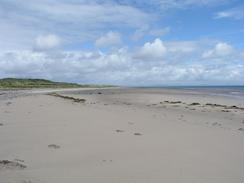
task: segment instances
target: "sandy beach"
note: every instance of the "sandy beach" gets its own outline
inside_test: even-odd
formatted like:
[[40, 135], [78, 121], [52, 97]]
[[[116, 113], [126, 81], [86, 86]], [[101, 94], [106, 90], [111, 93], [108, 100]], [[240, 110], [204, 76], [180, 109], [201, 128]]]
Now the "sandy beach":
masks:
[[244, 183], [244, 100], [242, 99], [220, 96], [215, 96], [178, 89], [130, 88], [113, 88], [109, 89], [83, 89], [61, 90], [30, 90], [17, 91], [0, 90], [0, 183], [76, 183], [80, 182], [89, 183], [156, 183], [162, 182], [169, 183]]

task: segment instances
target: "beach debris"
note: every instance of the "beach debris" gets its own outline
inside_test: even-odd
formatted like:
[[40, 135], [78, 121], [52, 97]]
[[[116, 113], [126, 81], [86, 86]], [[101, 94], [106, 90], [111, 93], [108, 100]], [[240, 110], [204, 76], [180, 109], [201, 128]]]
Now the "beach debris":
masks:
[[225, 109], [235, 109], [244, 110], [244, 108], [243, 107], [239, 107], [234, 105], [232, 106], [226, 106]]
[[72, 100], [74, 102], [78, 102], [76, 103], [80, 102], [83, 103], [87, 100], [84, 99], [76, 98], [68, 96], [57, 94], [59, 93], [52, 93], [48, 94], [48, 95], [56, 97], [59, 97], [65, 99]]
[[143, 135], [140, 133], [134, 133], [134, 135], [139, 136]]
[[218, 104], [207, 103], [204, 105], [214, 107], [223, 107], [225, 109], [231, 109], [244, 110], [244, 108], [243, 107], [239, 107], [234, 105], [230, 106]]
[[60, 147], [60, 146], [55, 144], [52, 144], [48, 145], [48, 148], [57, 149], [61, 148]]
[[100, 95], [103, 93], [101, 92], [96, 93]]
[[0, 126], [3, 126], [3, 123], [0, 123]]
[[201, 104], [197, 102], [194, 102], [190, 104], [192, 106], [201, 105]]
[[222, 107], [226, 109], [235, 109], [244, 110], [244, 108], [243, 107], [239, 107], [234, 105], [230, 106], [218, 104], [206, 103], [207, 106], [218, 107]]
[[22, 162], [23, 164], [24, 160], [19, 159], [15, 159], [15, 161], [20, 162]]
[[206, 104], [207, 106], [218, 107], [228, 107], [225, 105], [217, 104], [207, 103]]
[[124, 132], [124, 130], [122, 130], [116, 129], [118, 130], [115, 131], [119, 133]]
[[13, 161], [5, 160], [0, 160], [0, 170], [3, 169], [23, 169], [27, 168], [27, 166], [23, 164]]
[[229, 110], [220, 110], [223, 112], [232, 112]]
[[[232, 112], [229, 110], [244, 110], [244, 107], [241, 107], [234, 105], [231, 106], [219, 104], [213, 103], [206, 103], [205, 105], [198, 102], [194, 102], [189, 104], [187, 104], [181, 101], [173, 101], [165, 100], [164, 102], [160, 102], [160, 104], [166, 104], [164, 103], [171, 104], [184, 104], [189, 105], [184, 107], [187, 108], [189, 107], [187, 106], [197, 106], [204, 107], [208, 106], [213, 107], [218, 107], [225, 108], [221, 111], [224, 112]], [[178, 105], [174, 105], [172, 106], [179, 107], [179, 105]], [[190, 109], [193, 110], [195, 109]], [[234, 111], [237, 112], [239, 111]]]
[[[164, 103], [175, 104], [179, 104], [183, 102], [179, 101], [166, 101], [168, 100], [164, 101]], [[161, 102], [160, 102], [161, 104], [163, 103]]]

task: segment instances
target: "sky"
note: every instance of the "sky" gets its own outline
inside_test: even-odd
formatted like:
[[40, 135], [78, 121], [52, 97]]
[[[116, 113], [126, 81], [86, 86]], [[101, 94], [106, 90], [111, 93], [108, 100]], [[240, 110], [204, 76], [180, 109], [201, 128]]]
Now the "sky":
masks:
[[33, 78], [42, 78], [60, 81], [83, 83], [106, 84], [137, 86], [193, 85], [244, 85], [244, 0], [106, 0], [0, 0], [0, 78], [10, 77]]

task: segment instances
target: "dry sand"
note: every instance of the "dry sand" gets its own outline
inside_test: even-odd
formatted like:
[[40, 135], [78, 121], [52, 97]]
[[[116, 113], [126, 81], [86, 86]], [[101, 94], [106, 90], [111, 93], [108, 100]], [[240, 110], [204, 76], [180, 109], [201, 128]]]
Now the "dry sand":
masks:
[[[0, 91], [0, 143], [0, 183], [76, 183], [80, 182], [89, 183], [157, 183], [161, 182], [170, 183], [244, 183], [244, 108], [244, 101], [239, 99], [186, 92], [182, 90], [162, 89], [124, 89], [107, 89], [64, 91], [56, 91], [60, 95], [69, 97], [68, 98], [46, 95], [46, 91], [36, 92], [24, 91]], [[70, 97], [85, 99], [85, 102], [75, 102]]]

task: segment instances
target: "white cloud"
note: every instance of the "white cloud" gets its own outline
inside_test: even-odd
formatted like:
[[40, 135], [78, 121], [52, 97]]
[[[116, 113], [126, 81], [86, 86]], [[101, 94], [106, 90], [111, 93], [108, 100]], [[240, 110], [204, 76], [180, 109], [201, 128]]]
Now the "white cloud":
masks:
[[169, 14], [164, 10], [168, 8], [184, 8], [216, 4], [220, 4], [224, 1], [229, 1], [227, 0], [150, 0], [152, 1], [144, 0], [118, 0], [120, 1], [112, 0], [71, 0], [54, 1], [46, 0], [25, 1], [7, 0], [1, 0], [0, 7], [1, 11], [0, 12], [0, 49], [10, 50], [13, 49], [30, 49], [33, 45], [33, 40], [39, 35], [51, 33], [58, 35], [62, 38], [63, 42], [67, 43], [74, 47], [82, 42], [88, 41], [90, 42], [96, 40], [101, 34], [101, 32], [106, 32], [110, 30], [118, 31], [127, 35], [135, 31], [135, 35], [134, 36], [136, 40], [148, 34], [152, 36], [159, 37], [164, 35], [170, 31], [170, 27], [161, 27], [162, 23], [161, 19]]
[[228, 10], [217, 12], [215, 16], [216, 19], [229, 18], [233, 18], [237, 20], [244, 19], [244, 6], [240, 6], [240, 7], [233, 8]]
[[233, 16], [232, 15], [232, 13], [230, 12], [224, 12], [224, 11], [216, 13], [215, 19], [216, 17], [217, 19], [220, 18], [225, 18]]
[[202, 54], [202, 57], [205, 58], [217, 57], [221, 57], [230, 55], [233, 51], [233, 50], [232, 46], [228, 44], [223, 42], [218, 42], [220, 43], [217, 43], [213, 49], [206, 51]]
[[[54, 1], [42, 0], [28, 1], [2, 0], [0, 4], [0, 39], [9, 43], [2, 46], [5, 50], [8, 45], [11, 50], [14, 46], [20, 49], [33, 46], [30, 44], [36, 36], [44, 34], [52, 33], [60, 36], [64, 42], [75, 44], [85, 41], [94, 41], [101, 33], [109, 30], [130, 29], [137, 29], [143, 25], [150, 24], [152, 19], [153, 22], [152, 15], [137, 8], [129, 5], [124, 5], [114, 2], [99, 1], [93, 0], [88, 1], [84, 0], [80, 1], [68, 1], [70, 0]], [[5, 35], [9, 35], [7, 39]]]
[[163, 9], [167, 9], [186, 8], [190, 8], [194, 6], [211, 6], [218, 5], [229, 2], [231, 0], [152, 0], [152, 2], [150, 1], [148, 1], [158, 6]]
[[[171, 24], [170, 19], [164, 19], [165, 16], [170, 16], [172, 9], [183, 9], [206, 6], [218, 5], [231, 0], [123, 0], [62, 0], [58, 1], [42, 0], [28, 1], [0, 0], [0, 77], [36, 77], [49, 79], [87, 83], [139, 84], [171, 84], [182, 83], [186, 84], [203, 83], [207, 84], [225, 82], [244, 82], [244, 67], [243, 63], [244, 53], [235, 49], [228, 43], [204, 40], [207, 42], [190, 40], [186, 41], [177, 39], [183, 37], [178, 33], [182, 29], [174, 30], [174, 35], [169, 35], [170, 40], [172, 36], [179, 41], [161, 41], [162, 37], [172, 30], [165, 23]], [[218, 13], [216, 18], [222, 18], [231, 17], [237, 19], [243, 19], [243, 8], [239, 7]], [[95, 42], [97, 47], [113, 47], [113, 49], [107, 49], [106, 53], [94, 51], [82, 51], [81, 47], [86, 47], [85, 42]], [[151, 38], [161, 37], [141, 45], [136, 48], [134, 44], [138, 44]], [[122, 35], [130, 49], [123, 48], [119, 49], [122, 45]], [[175, 22], [173, 28], [181, 28], [183, 22]], [[133, 37], [136, 42], [129, 41], [134, 31]], [[68, 43], [62, 50], [61, 43]], [[65, 49], [70, 50], [74, 49], [79, 51], [62, 51]], [[5, 50], [19, 50], [17, 51], [3, 51]]]
[[61, 40], [57, 35], [51, 34], [47, 34], [49, 35], [41, 35], [36, 38], [35, 42], [35, 46], [34, 48], [38, 50], [48, 50], [56, 48], [61, 45]]
[[149, 34], [153, 35], [154, 36], [162, 36], [170, 32], [171, 28], [170, 30], [170, 27], [167, 27], [159, 29], [154, 29], [150, 30]]
[[169, 41], [171, 42], [165, 43], [168, 49], [168, 51], [175, 53], [174, 52], [190, 53], [194, 52], [198, 47], [197, 43], [193, 41]]
[[209, 6], [222, 5], [231, 1], [232, 0], [149, 0], [132, 0], [134, 1], [128, 0], [121, 0], [118, 2], [121, 2], [127, 4], [132, 4], [136, 6], [140, 6], [141, 4], [145, 4], [146, 8], [153, 7], [154, 10], [158, 8], [164, 9], [171, 9], [186, 8], [190, 8], [194, 6]]
[[133, 41], [134, 40], [138, 40], [144, 36], [149, 30], [149, 26], [147, 25], [145, 25], [135, 30], [134, 34], [132, 36]]
[[[236, 56], [231, 62], [225, 57], [221, 57], [222, 61], [221, 63], [213, 62], [210, 57], [206, 62], [199, 62], [201, 55], [195, 56], [190, 63], [188, 55], [184, 56], [181, 52], [173, 52], [165, 55], [160, 52], [168, 46], [163, 45], [161, 40], [157, 39], [151, 43], [147, 43], [142, 47], [146, 54], [148, 62], [138, 61], [138, 58], [134, 58], [134, 53], [130, 52], [126, 49], [113, 50], [112, 52], [108, 53], [89, 51], [74, 51], [64, 52], [65, 51], [54, 52], [17, 51], [0, 52], [0, 77], [21, 77], [44, 78], [60, 81], [67, 81], [85, 83], [107, 83], [133, 85], [148, 85], [179, 84], [227, 84], [231, 82], [231, 84], [239, 84], [244, 82], [244, 65], [238, 62], [241, 58]], [[153, 62], [155, 58], [155, 53], [158, 57], [156, 58], [163, 61], [164, 59], [168, 62]], [[174, 60], [173, 55], [178, 55], [182, 60]], [[159, 48], [163, 49], [159, 52], [153, 52]]]
[[132, 39], [134, 40], [138, 40], [146, 35], [150, 35], [155, 37], [159, 37], [163, 36], [168, 33], [169, 33], [171, 29], [169, 28], [171, 27], [166, 27], [155, 29], [151, 28], [147, 25], [140, 27], [139, 29], [135, 30], [134, 34], [132, 35]]
[[135, 58], [143, 60], [152, 60], [150, 61], [158, 60], [162, 60], [164, 55], [165, 55], [167, 50], [162, 41], [158, 38], [151, 42], [153, 43], [148, 42], [143, 45], [135, 55]]
[[[160, 27], [161, 23], [161, 17], [168, 16], [167, 12], [161, 10], [157, 11], [160, 7], [164, 9], [173, 8], [211, 5], [214, 4], [220, 4], [224, 1], [229, 1], [227, 0], [184, 0], [180, 1], [176, 0], [154, 0], [150, 1], [146, 0], [122, 0], [118, 1], [112, 0], [105, 0], [101, 1], [97, 0], [69, 0], [55, 1], [41, 0], [29, 1], [1, 0], [0, 9], [1, 7], [0, 16], [0, 39], [7, 44], [0, 44], [0, 48], [5, 50], [14, 48], [21, 49], [30, 48], [33, 39], [38, 35], [52, 33], [60, 36], [63, 41], [73, 44], [77, 44], [81, 42], [95, 40], [101, 33], [110, 30], [122, 30], [127, 33], [137, 30], [134, 36], [138, 39], [144, 35], [148, 34], [159, 37], [170, 31], [169, 27], [163, 28]], [[157, 29], [151, 28], [155, 25], [160, 25]], [[141, 29], [141, 27], [148, 27], [149, 29], [145, 28]], [[150, 9], [156, 10], [153, 13]]]
[[111, 32], [109, 32], [106, 34], [102, 36], [95, 41], [95, 45], [98, 47], [116, 46], [121, 44], [122, 43], [121, 36], [119, 33], [110, 31]]
[[[53, 52], [19, 51], [0, 51], [0, 77], [21, 77], [44, 78], [60, 81], [65, 81], [85, 83], [106, 83], [132, 85], [157, 85], [170, 84], [174, 85], [181, 84], [187, 85], [194, 84], [227, 84], [231, 82], [231, 84], [240, 84], [244, 82], [244, 68], [242, 51], [234, 50], [231, 45], [222, 42], [216, 43], [207, 43], [199, 41], [185, 41], [163, 42], [159, 39], [155, 39], [154, 41], [145, 43], [139, 50], [127, 49], [128, 48], [113, 49], [109, 52], [93, 51], [57, 51]], [[209, 57], [202, 62], [202, 50], [210, 51], [215, 57]], [[208, 46], [212, 44], [213, 50], [206, 50], [206, 45]], [[224, 56], [228, 51], [231, 56]]]
[[244, 51], [240, 52], [240, 56], [243, 60], [244, 58]]

